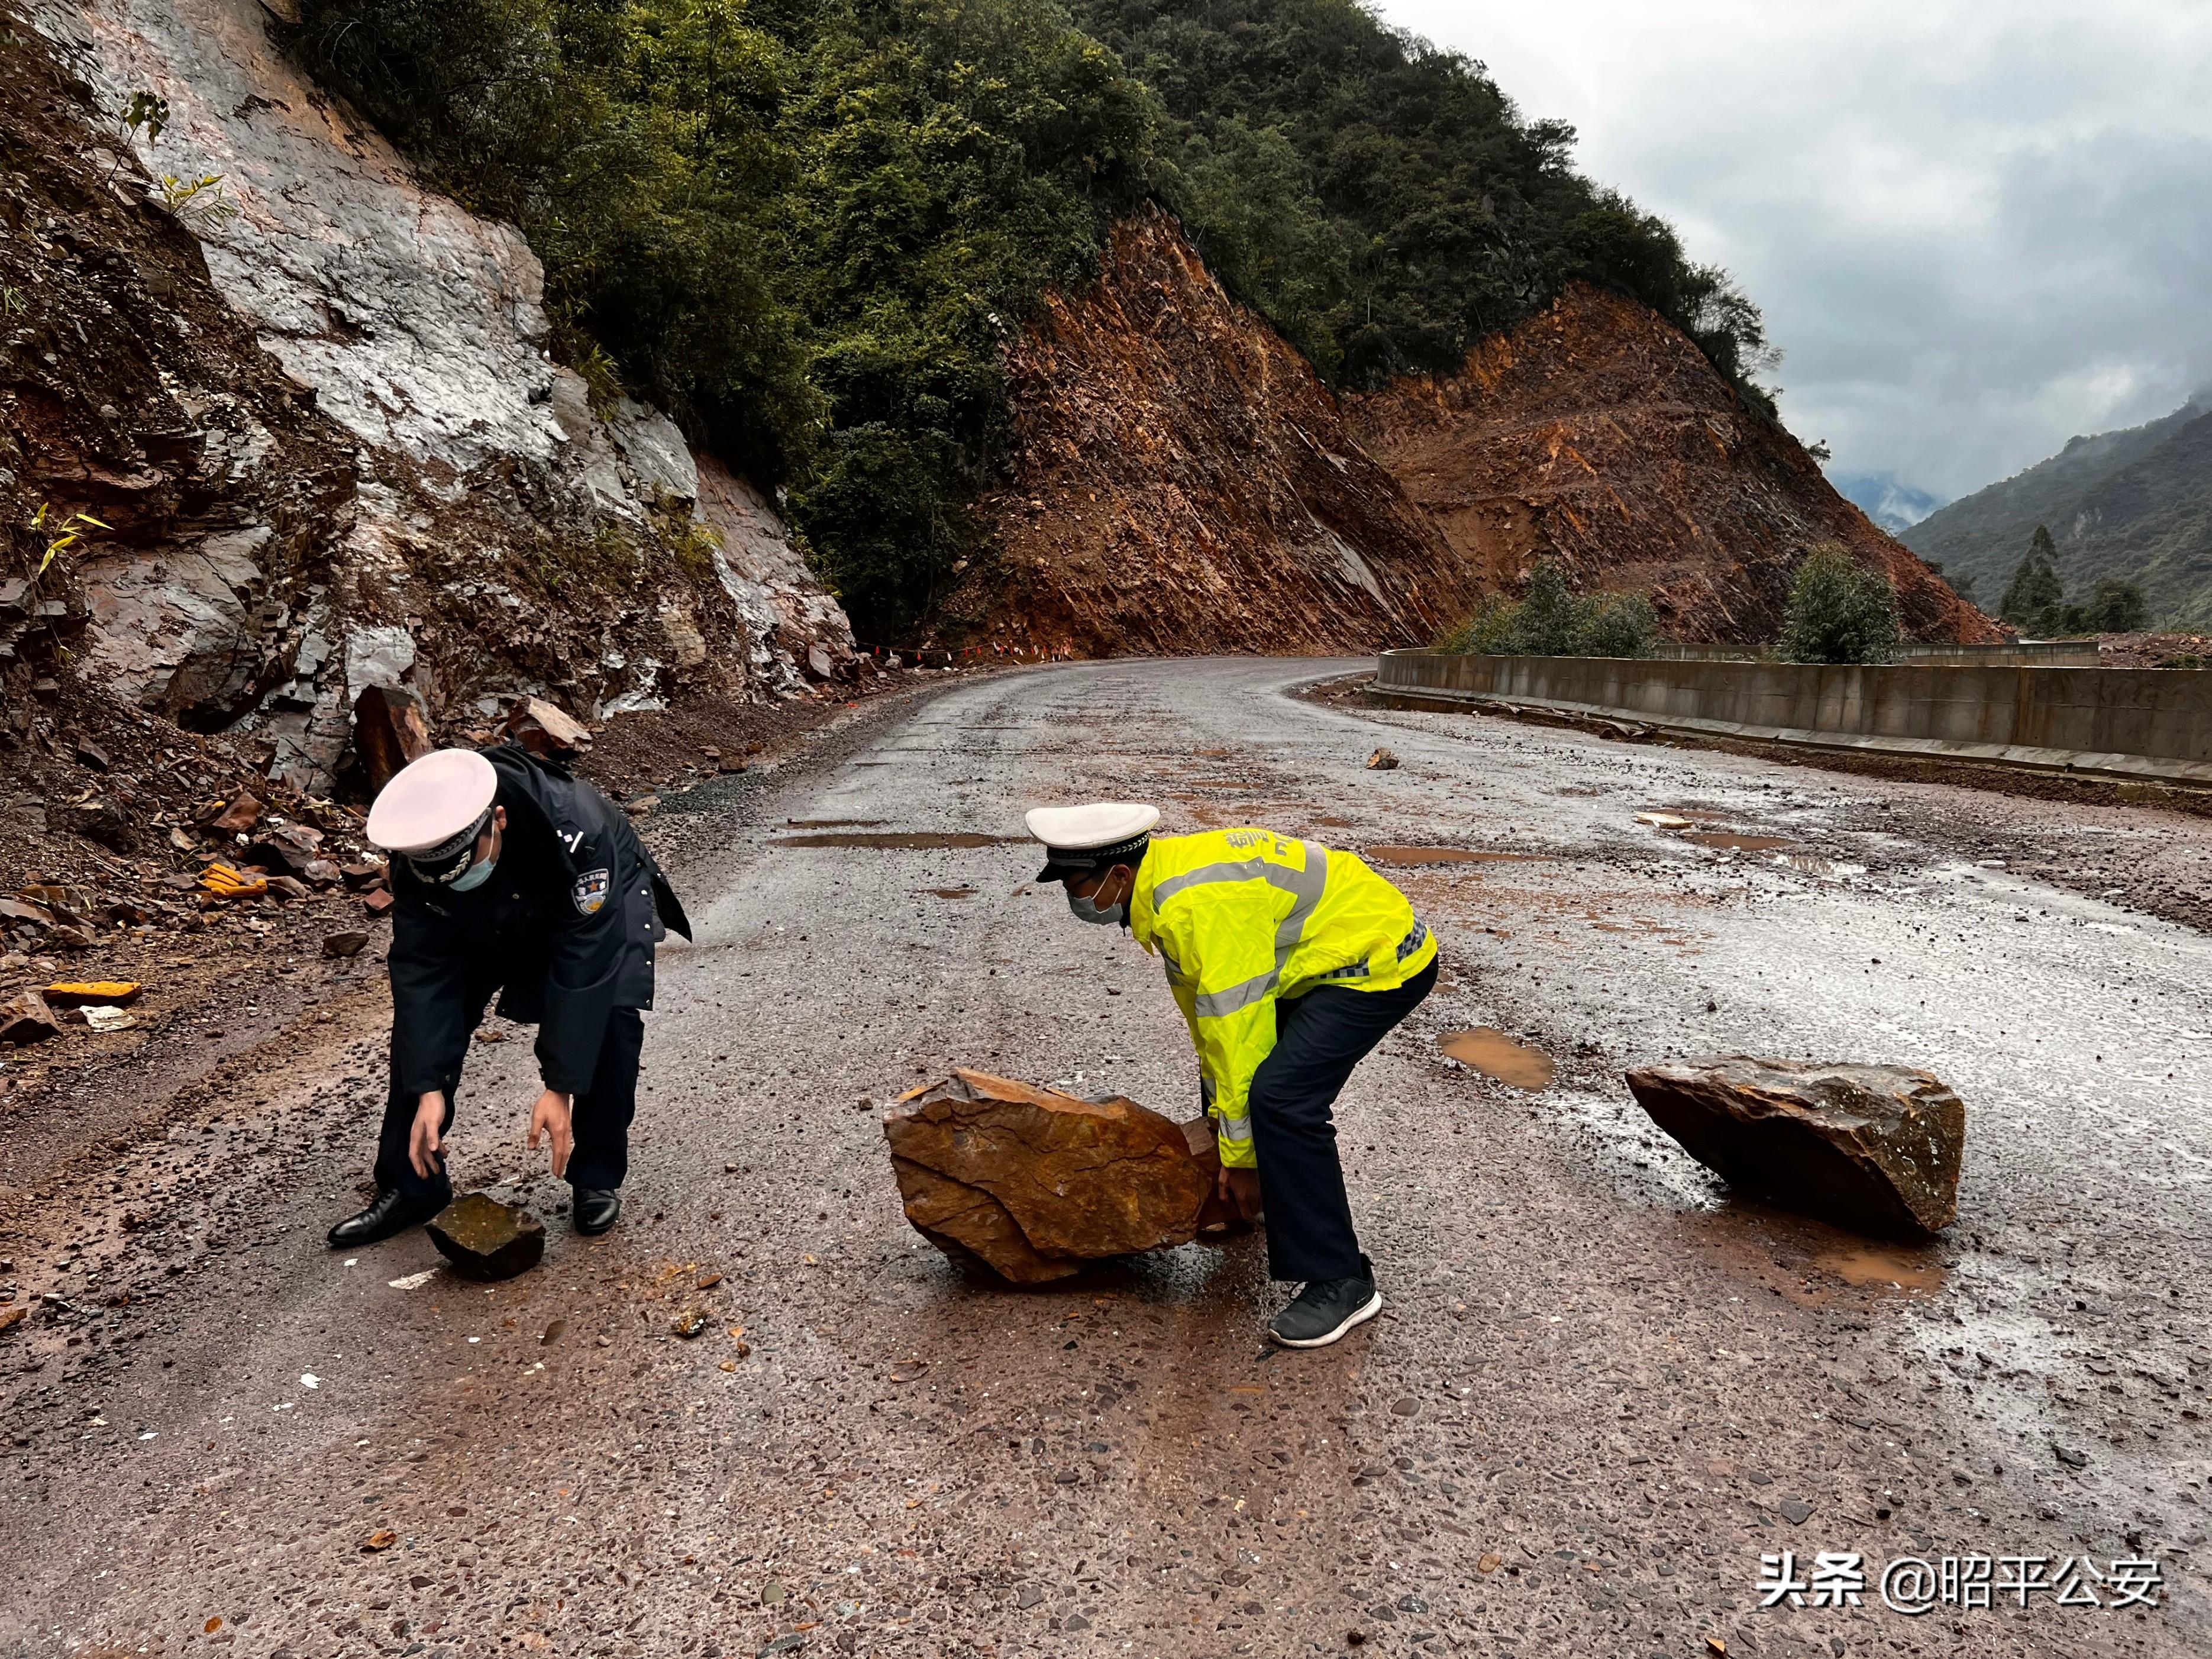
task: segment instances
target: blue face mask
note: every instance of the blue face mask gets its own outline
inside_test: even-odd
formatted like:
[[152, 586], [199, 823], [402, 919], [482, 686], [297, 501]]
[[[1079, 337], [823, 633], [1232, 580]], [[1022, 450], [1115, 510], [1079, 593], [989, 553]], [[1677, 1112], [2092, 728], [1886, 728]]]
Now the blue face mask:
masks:
[[466, 892], [481, 886], [489, 879], [495, 866], [495, 860], [478, 858], [459, 876], [447, 884], [447, 890], [454, 892]]
[[1066, 893], [1071, 913], [1081, 921], [1101, 925], [1121, 925], [1126, 922], [1127, 913], [1126, 900], [1111, 907], [1100, 907], [1091, 900], [1079, 896], [1071, 885]]

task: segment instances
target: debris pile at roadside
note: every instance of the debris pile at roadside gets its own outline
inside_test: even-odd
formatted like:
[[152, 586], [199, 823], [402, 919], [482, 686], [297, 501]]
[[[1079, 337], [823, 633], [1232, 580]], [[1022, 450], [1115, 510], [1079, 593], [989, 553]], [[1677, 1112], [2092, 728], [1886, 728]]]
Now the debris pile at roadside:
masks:
[[1817, 1063], [1725, 1055], [1631, 1070], [1626, 1079], [1637, 1099], [1658, 1126], [1734, 1187], [1790, 1209], [1866, 1234], [1911, 1239], [1929, 1237], [1954, 1222], [1965, 1133], [1965, 1107], [1953, 1091], [1928, 1072], [1890, 1066]]
[[884, 1115], [884, 1125], [906, 1214], [916, 1230], [950, 1255], [975, 1259], [1012, 1283], [1030, 1284], [1066, 1278], [1098, 1260], [1179, 1245], [1227, 1224], [1215, 1193], [1218, 1160], [1211, 1124], [1204, 1118], [1182, 1126], [1121, 1096], [1087, 1100], [973, 1071], [957, 1068], [949, 1079], [903, 1096]]

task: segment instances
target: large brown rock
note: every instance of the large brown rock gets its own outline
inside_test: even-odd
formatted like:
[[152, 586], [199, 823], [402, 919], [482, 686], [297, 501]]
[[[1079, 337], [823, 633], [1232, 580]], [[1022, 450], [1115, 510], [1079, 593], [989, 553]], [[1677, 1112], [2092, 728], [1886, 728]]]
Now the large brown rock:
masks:
[[1925, 1238], [1954, 1221], [1965, 1134], [1965, 1108], [1948, 1086], [1927, 1072], [1889, 1066], [1814, 1063], [1724, 1055], [1632, 1070], [1626, 1082], [1649, 1115], [1695, 1158], [1742, 1190], [1856, 1231], [1891, 1237]]
[[884, 1116], [885, 1133], [907, 1216], [918, 1231], [950, 1255], [973, 1256], [1016, 1284], [1038, 1283], [1069, 1276], [1093, 1261], [1185, 1243], [1223, 1221], [1212, 1201], [1218, 1164], [1211, 1126], [1203, 1119], [1182, 1126], [1122, 1097], [1091, 1101], [963, 1068], [945, 1081], [902, 1097]]

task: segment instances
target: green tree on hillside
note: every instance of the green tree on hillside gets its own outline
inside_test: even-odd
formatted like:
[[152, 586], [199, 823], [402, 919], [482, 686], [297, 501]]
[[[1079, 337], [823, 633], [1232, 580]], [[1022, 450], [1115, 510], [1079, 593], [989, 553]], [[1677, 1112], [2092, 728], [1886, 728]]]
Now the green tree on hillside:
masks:
[[1896, 592], [1886, 575], [1861, 566], [1841, 544], [1831, 543], [1816, 547], [1798, 569], [1792, 584], [1777, 653], [1787, 662], [1834, 664], [1882, 664], [1894, 660], [1900, 635]]
[[1657, 627], [1653, 607], [1644, 594], [1613, 592], [1577, 596], [1572, 590], [1563, 566], [1555, 558], [1537, 559], [1520, 601], [1497, 598], [1443, 638], [1436, 648], [1452, 654], [1547, 655], [1638, 658], [1648, 655]]
[[2043, 613], [2061, 603], [2063, 596], [2063, 585], [2056, 569], [2056, 544], [2046, 526], [2037, 525], [2028, 550], [2013, 573], [2000, 602], [1999, 618], [2017, 626], [2026, 627]]
[[2142, 630], [2148, 623], [2148, 604], [2140, 585], [2125, 580], [2107, 578], [2098, 582], [2090, 599], [2080, 608], [2080, 626], [2087, 631], [2096, 633], [2125, 633]]
[[2067, 601], [2056, 567], [2056, 544], [2046, 526], [2038, 525], [2028, 551], [2013, 574], [1999, 610], [2002, 619], [2037, 637], [2051, 638], [2091, 634], [2133, 632], [2146, 627], [2148, 606], [2140, 585], [2118, 577], [2101, 579], [2086, 600]]

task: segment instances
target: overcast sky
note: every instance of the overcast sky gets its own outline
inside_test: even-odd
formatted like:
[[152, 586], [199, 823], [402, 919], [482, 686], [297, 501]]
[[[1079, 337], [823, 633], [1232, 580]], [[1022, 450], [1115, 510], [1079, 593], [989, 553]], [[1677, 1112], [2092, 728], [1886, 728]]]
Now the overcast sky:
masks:
[[2212, 384], [2212, 0], [1853, 0], [1841, 6], [1796, 0], [1604, 0], [1546, 5], [1383, 0], [1388, 20], [1480, 59], [1527, 115], [1564, 118], [1577, 127], [1583, 168], [1674, 222], [1695, 258], [1724, 264], [1761, 307], [1785, 358], [1778, 373], [1785, 422], [1803, 441], [1828, 440], [1834, 472], [1886, 472], [1947, 498], [1966, 493], [2054, 453], [2069, 435], [2142, 422]]

